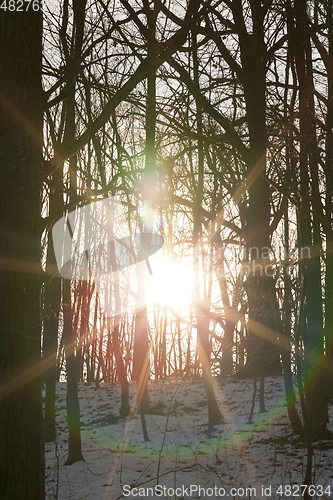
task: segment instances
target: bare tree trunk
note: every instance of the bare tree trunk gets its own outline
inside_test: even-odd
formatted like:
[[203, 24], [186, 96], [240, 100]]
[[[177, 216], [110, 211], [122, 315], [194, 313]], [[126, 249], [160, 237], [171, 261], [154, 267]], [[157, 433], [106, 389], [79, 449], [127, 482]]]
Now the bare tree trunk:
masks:
[[[266, 177], [266, 149], [267, 143], [266, 120], [266, 100], [265, 93], [267, 48], [264, 39], [264, 19], [265, 11], [260, 2], [256, 1], [251, 2], [251, 7], [253, 19], [253, 34], [248, 34], [244, 20], [241, 2], [238, 0], [233, 3], [233, 9], [236, 28], [239, 34], [242, 66], [241, 83], [243, 84], [249, 130], [250, 148], [248, 179], [249, 206], [247, 216], [247, 231], [245, 236], [250, 264], [250, 270], [245, 285], [249, 303], [249, 314], [250, 320], [249, 337], [252, 347], [249, 351], [250, 357], [247, 362], [251, 361], [251, 356], [257, 357], [259, 351], [262, 376], [266, 373], [280, 373], [279, 351], [274, 348], [277, 338], [283, 335], [273, 280], [266, 271], [269, 260], [270, 238], [270, 201], [269, 184]], [[290, 370], [290, 359], [285, 351], [284, 342], [280, 342], [280, 351], [283, 362], [287, 401], [292, 404], [290, 416], [294, 431], [298, 433], [301, 424], [298, 415], [293, 411], [295, 399]], [[270, 335], [265, 335], [265, 338], [258, 336], [257, 324], [268, 327], [269, 332], [276, 331], [276, 337], [269, 339]]]
[[[213, 379], [211, 371], [210, 360], [211, 351], [209, 339], [209, 316], [206, 310], [207, 304], [202, 303], [200, 291], [200, 280], [199, 276], [200, 272], [199, 258], [200, 252], [201, 224], [201, 207], [203, 196], [204, 170], [204, 155], [202, 137], [202, 112], [200, 103], [196, 101], [197, 113], [198, 153], [198, 184], [195, 188], [195, 203], [194, 216], [193, 239], [193, 256], [194, 260], [193, 263], [195, 280], [194, 291], [194, 309], [197, 322], [197, 333], [199, 345], [199, 354], [202, 370], [208, 406], [208, 432], [211, 432], [214, 425], [223, 423], [223, 417], [217, 403], [216, 397], [214, 391]], [[193, 33], [192, 40], [193, 55], [194, 77], [195, 83], [199, 88], [199, 82], [196, 33]]]
[[[144, 0], [144, 8], [147, 19], [147, 50], [148, 54], [151, 58], [151, 65], [147, 81], [146, 120], [146, 141], [144, 183], [144, 202], [146, 205], [146, 218], [143, 225], [143, 232], [151, 232], [153, 229], [153, 211], [157, 201], [157, 188], [155, 134], [156, 118], [156, 42], [155, 34], [156, 26], [156, 21], [158, 13], [157, 5], [153, 4], [151, 9], [148, 0]], [[149, 368], [150, 364], [149, 355], [148, 322], [146, 299], [146, 293], [145, 270], [141, 269], [137, 266], [138, 272], [138, 298], [141, 309], [136, 312], [136, 317], [135, 340], [134, 347], [135, 353], [133, 370], [135, 378], [137, 381], [137, 392], [138, 410], [141, 414], [142, 427], [145, 441], [149, 440], [145, 423], [145, 413], [149, 410], [148, 390]], [[141, 248], [139, 254], [139, 260], [141, 260], [141, 253], [145, 249]]]
[[[48, 359], [47, 363], [50, 368], [45, 374], [45, 438], [46, 442], [54, 441], [56, 436], [55, 419], [55, 384], [57, 380], [57, 368], [56, 364], [58, 340], [59, 313], [61, 297], [61, 280], [58, 274], [55, 257], [52, 237], [50, 231], [49, 236], [47, 254], [47, 270], [48, 276], [44, 283], [43, 335], [43, 360]], [[52, 222], [57, 214], [61, 213], [63, 201], [62, 196], [63, 192], [62, 185], [62, 179], [60, 169], [56, 169], [53, 173], [49, 185], [50, 189], [49, 206], [49, 218]]]
[[[326, 432], [326, 425], [328, 421], [327, 399], [323, 374], [320, 367], [324, 360], [324, 337], [322, 311], [321, 272], [320, 254], [321, 250], [321, 244], [319, 214], [321, 207], [318, 188], [318, 151], [314, 110], [314, 97], [311, 44], [310, 43], [309, 22], [306, 11], [307, 0], [298, 0], [295, 4], [295, 28], [293, 34], [296, 41], [295, 46], [295, 61], [299, 85], [300, 144], [300, 188], [301, 200], [298, 217], [300, 242], [300, 248], [310, 248], [313, 253], [302, 260], [301, 265], [307, 285], [306, 306], [305, 304], [307, 323], [303, 339], [308, 361], [306, 369], [309, 376], [309, 385], [306, 389], [306, 398], [309, 410], [312, 432], [318, 436]], [[309, 186], [311, 182], [312, 188], [310, 193]]]
[[[327, 105], [326, 128], [326, 160], [325, 164], [326, 186], [325, 211], [330, 221], [333, 219], [333, 6], [331, 2], [327, 2], [327, 19], [329, 44], [327, 73], [328, 75], [328, 94]], [[326, 241], [326, 265], [325, 288], [325, 334], [326, 354], [327, 354], [325, 366], [327, 373], [326, 384], [328, 397], [333, 400], [333, 310], [332, 306], [333, 300], [333, 232], [332, 227], [325, 229]]]
[[122, 356], [119, 345], [119, 326], [121, 317], [120, 315], [115, 317], [115, 321], [112, 338], [113, 338], [113, 346], [117, 369], [119, 379], [121, 386], [121, 399], [120, 416], [124, 417], [128, 416], [130, 411], [129, 402], [129, 386], [127, 378], [126, 371], [123, 361]]
[[[45, 441], [48, 442], [54, 441], [56, 437], [55, 416], [55, 384], [57, 380], [57, 365], [56, 367], [58, 334], [59, 311], [61, 294], [61, 281], [59, 277], [53, 275], [44, 285], [44, 302], [45, 300], [43, 315], [44, 322], [43, 351], [43, 359], [47, 361], [48, 366], [52, 365], [45, 374]], [[53, 243], [49, 241], [48, 258], [48, 262], [56, 266], [54, 255], [51, 257], [50, 253], [53, 253]]]
[[80, 412], [77, 383], [78, 379], [78, 367], [75, 353], [76, 341], [76, 332], [73, 332], [73, 327], [71, 303], [70, 280], [64, 280], [64, 335], [66, 351], [67, 394], [66, 396], [67, 410], [67, 416], [69, 432], [68, 445], [68, 457], [64, 465], [70, 465], [78, 461], [84, 460], [82, 454], [81, 443], [80, 420]]
[[[119, 333], [120, 335], [119, 327], [121, 320], [121, 302], [119, 282], [119, 273], [113, 273], [113, 286], [115, 302], [115, 312], [113, 330], [112, 338], [113, 344], [113, 349], [116, 362], [118, 376], [121, 386], [121, 399], [120, 416], [124, 417], [128, 416], [130, 411], [129, 402], [129, 386], [126, 371], [124, 364], [121, 350], [119, 344]], [[115, 247], [113, 241], [110, 246], [111, 248], [111, 258], [112, 262], [116, 262]], [[112, 228], [110, 228], [112, 236], [113, 236]]]
[[1, 262], [0, 277], [1, 281], [0, 294], [0, 373], [1, 377], [0, 398], [0, 497], [4, 499], [44, 500], [44, 436], [41, 387], [41, 380], [39, 374], [41, 333], [40, 314], [40, 205], [42, 154], [42, 97], [41, 74], [42, 34], [42, 12], [30, 9], [25, 12], [10, 12], [0, 11], [0, 184], [1, 188], [0, 203], [0, 223], [1, 229], [0, 248]]
[[[218, 279], [223, 305], [225, 320], [225, 324], [222, 349], [222, 359], [220, 363], [221, 368], [220, 373], [223, 377], [225, 377], [233, 374], [233, 336], [235, 329], [235, 315], [236, 311], [232, 310], [228, 294], [225, 272], [222, 273], [218, 272]], [[216, 269], [219, 270], [223, 266], [225, 266], [223, 253], [217, 256]]]

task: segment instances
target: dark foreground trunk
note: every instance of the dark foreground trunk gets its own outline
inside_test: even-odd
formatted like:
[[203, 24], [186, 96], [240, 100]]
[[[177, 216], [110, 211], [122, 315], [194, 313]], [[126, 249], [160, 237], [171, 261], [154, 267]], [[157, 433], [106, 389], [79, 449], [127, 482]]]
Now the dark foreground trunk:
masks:
[[41, 103], [41, 53], [42, 19], [41, 12], [34, 12], [32, 8], [23, 13], [12, 12], [0, 10], [0, 218], [1, 237], [0, 242], [0, 379], [0, 499], [44, 500], [44, 439], [42, 413], [41, 383], [39, 378], [40, 352], [40, 259], [40, 236], [39, 229], [42, 152], [41, 145], [42, 124]]

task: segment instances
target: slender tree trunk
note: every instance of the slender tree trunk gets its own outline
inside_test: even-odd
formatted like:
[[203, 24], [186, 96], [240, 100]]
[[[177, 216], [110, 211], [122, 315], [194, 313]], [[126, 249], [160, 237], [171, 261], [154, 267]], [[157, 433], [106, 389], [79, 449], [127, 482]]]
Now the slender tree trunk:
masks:
[[[49, 370], [45, 372], [45, 441], [48, 442], [54, 441], [56, 437], [55, 416], [55, 384], [57, 380], [57, 374], [58, 370], [56, 364], [58, 341], [59, 312], [61, 297], [61, 280], [58, 274], [51, 232], [49, 234], [47, 261], [47, 266], [48, 276], [44, 283], [43, 338], [43, 360], [47, 359], [48, 366], [53, 363]], [[57, 213], [61, 213], [62, 205], [62, 181], [60, 169], [56, 169], [50, 181], [49, 218], [52, 222]]]
[[[144, 198], [143, 200], [146, 205], [146, 216], [143, 225], [143, 232], [151, 232], [153, 229], [153, 211], [157, 201], [157, 188], [155, 134], [156, 118], [156, 69], [155, 65], [156, 57], [156, 41], [155, 34], [158, 11], [155, 2], [151, 8], [148, 1], [144, 1], [144, 8], [147, 19], [147, 50], [148, 54], [151, 58], [151, 66], [147, 81], [146, 120], [146, 141], [144, 183]], [[144, 414], [149, 410], [148, 390], [149, 368], [150, 364], [149, 355], [148, 325], [145, 270], [141, 267], [137, 266], [138, 274], [138, 298], [140, 310], [136, 312], [136, 320], [134, 350], [134, 363], [133, 370], [135, 378], [137, 381], [137, 392], [138, 410], [141, 414], [143, 432], [145, 440], [149, 440], [146, 427]], [[144, 249], [143, 247], [139, 253], [139, 260], [142, 260], [140, 255]]]
[[[216, 267], [218, 281], [222, 299], [225, 319], [225, 326], [223, 340], [223, 344], [222, 359], [220, 363], [221, 368], [220, 373], [224, 377], [232, 375], [233, 371], [233, 336], [235, 329], [235, 315], [236, 311], [232, 309], [229, 298], [227, 288], [224, 259], [224, 254], [222, 253], [217, 256]], [[223, 272], [221, 272], [221, 268], [223, 268]]]
[[129, 402], [129, 386], [126, 373], [126, 370], [123, 362], [122, 355], [119, 344], [119, 334], [120, 316], [116, 316], [112, 335], [113, 341], [113, 346], [117, 369], [119, 379], [121, 387], [121, 399], [120, 416], [124, 417], [128, 416], [130, 411]]
[[82, 454], [81, 443], [80, 420], [80, 412], [77, 383], [79, 370], [77, 360], [75, 353], [76, 341], [76, 335], [73, 330], [71, 303], [70, 280], [64, 280], [64, 335], [66, 351], [67, 394], [66, 396], [67, 410], [67, 417], [69, 430], [68, 447], [68, 456], [65, 465], [70, 465], [76, 462], [84, 460]]
[[[282, 342], [286, 345], [280, 349], [282, 364], [288, 414], [294, 434], [301, 434], [304, 429], [296, 408], [296, 398], [293, 384], [291, 366], [291, 332], [292, 328], [291, 313], [291, 286], [290, 277], [288, 273], [288, 267], [290, 256], [289, 229], [289, 203], [286, 197], [282, 203], [284, 203], [284, 256], [285, 260], [284, 271], [284, 295], [282, 325], [276, 328], [283, 332]], [[292, 83], [296, 78], [294, 63], [294, 40], [290, 36], [288, 47], [286, 74], [286, 88], [284, 96], [284, 115], [287, 124], [294, 123], [294, 105], [297, 94], [296, 86], [295, 84], [291, 99], [288, 98], [289, 75], [292, 74]], [[286, 184], [292, 186], [292, 189], [296, 190], [295, 168], [295, 158], [293, 154], [293, 127], [287, 126], [285, 131], [286, 151]], [[287, 10], [287, 29], [291, 33], [293, 21], [289, 7]], [[279, 319], [279, 312], [276, 308], [275, 317]]]
[[[61, 282], [60, 278], [56, 276], [52, 276], [44, 285], [44, 300], [45, 302], [43, 314], [44, 319], [43, 344], [43, 360], [47, 360], [47, 364], [51, 367], [46, 371], [45, 376], [45, 441], [48, 442], [54, 441], [56, 437], [55, 416], [55, 397], [56, 389], [55, 385], [57, 380], [57, 368], [56, 364], [57, 356], [58, 328], [60, 300], [61, 296]], [[49, 241], [48, 262], [56, 266], [54, 255], [51, 258], [53, 251], [52, 242]]]
[[[318, 189], [318, 151], [314, 113], [314, 95], [309, 24], [306, 12], [307, 0], [296, 0], [295, 5], [295, 29], [293, 34], [296, 41], [295, 46], [295, 61], [299, 85], [300, 144], [300, 190], [301, 200], [298, 217], [301, 253], [301, 259], [303, 253], [302, 248], [308, 248], [312, 254], [303, 256], [301, 265], [307, 284], [307, 291], [305, 308], [307, 321], [303, 339], [306, 352], [307, 365], [306, 369], [309, 376], [309, 385], [306, 389], [306, 398], [309, 410], [312, 432], [319, 435], [326, 431], [328, 416], [326, 391], [321, 366], [324, 360], [324, 339], [322, 309], [321, 272], [320, 254], [321, 248], [320, 226], [318, 216], [320, 209], [320, 203]], [[309, 187], [311, 183], [311, 194]]]
[[[328, 76], [328, 98], [327, 102], [326, 133], [326, 160], [325, 164], [326, 186], [326, 191], [325, 208], [326, 214], [330, 222], [333, 218], [333, 6], [331, 2], [327, 2], [327, 21], [328, 27], [329, 49], [328, 66], [327, 70]], [[331, 226], [330, 230], [326, 229], [326, 265], [325, 288], [325, 339], [327, 356], [325, 366], [327, 373], [326, 387], [328, 396], [333, 400], [333, 310], [332, 306], [333, 302], [333, 231]]]
[[[199, 345], [199, 354], [202, 370], [208, 406], [208, 433], [212, 430], [213, 426], [223, 423], [223, 417], [217, 403], [211, 370], [210, 361], [211, 349], [209, 339], [209, 317], [206, 310], [207, 304], [202, 303], [200, 291], [200, 263], [199, 259], [200, 251], [201, 225], [201, 214], [200, 214], [203, 196], [204, 168], [204, 155], [202, 137], [202, 113], [201, 106], [197, 101], [196, 105], [197, 109], [198, 157], [198, 183], [196, 187], [194, 216], [193, 239], [193, 256], [194, 260], [193, 263], [195, 280], [194, 291], [194, 309], [197, 322], [197, 333]], [[199, 89], [199, 82], [196, 33], [193, 33], [192, 41], [193, 53], [194, 77], [196, 85]]]
[[[63, 296], [64, 312], [64, 336], [66, 351], [67, 393], [67, 413], [69, 430], [68, 449], [69, 454], [65, 465], [70, 465], [78, 461], [83, 460], [81, 446], [80, 417], [80, 413], [77, 384], [79, 379], [82, 358], [80, 359], [82, 351], [81, 344], [77, 350], [81, 352], [77, 358], [78, 352], [74, 352], [77, 347], [76, 337], [77, 331], [73, 332], [72, 309], [71, 296], [70, 289], [71, 285], [69, 280], [64, 280], [64, 292]], [[73, 0], [73, 11], [74, 15], [73, 30], [70, 47], [67, 47], [67, 39], [62, 40], [65, 48], [66, 58], [66, 63], [69, 69], [78, 61], [81, 55], [84, 31], [86, 0]], [[65, 147], [71, 144], [75, 140], [76, 130], [75, 103], [76, 75], [69, 77], [66, 86], [66, 92], [69, 96], [64, 103], [63, 110], [65, 117], [65, 126], [64, 137], [62, 146]], [[67, 194], [72, 204], [75, 205], [77, 198], [77, 158], [74, 154], [69, 160], [69, 190]], [[64, 7], [63, 20], [66, 33], [67, 26], [65, 18], [67, 14]], [[83, 294], [79, 293], [75, 295], [75, 300], [80, 300]], [[87, 283], [84, 288], [88, 290]], [[59, 165], [58, 168], [63, 167], [63, 165]], [[68, 9], [68, 2], [65, 7]]]

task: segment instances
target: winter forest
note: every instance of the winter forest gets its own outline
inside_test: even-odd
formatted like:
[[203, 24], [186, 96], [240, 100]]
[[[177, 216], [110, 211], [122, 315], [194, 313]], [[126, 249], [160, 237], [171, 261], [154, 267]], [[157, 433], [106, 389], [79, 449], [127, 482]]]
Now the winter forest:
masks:
[[276, 499], [333, 497], [333, 106], [333, 3], [329, 0], [47, 0], [0, 0], [0, 276], [0, 498], [4, 500], [159, 498], [177, 500], [188, 498]]

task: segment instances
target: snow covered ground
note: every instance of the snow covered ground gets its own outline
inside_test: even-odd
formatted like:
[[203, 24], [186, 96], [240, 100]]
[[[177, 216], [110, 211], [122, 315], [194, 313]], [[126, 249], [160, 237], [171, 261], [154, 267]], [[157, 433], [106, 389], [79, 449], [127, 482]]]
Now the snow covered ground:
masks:
[[[46, 444], [46, 499], [104, 500], [125, 498], [196, 499], [202, 498], [263, 499], [301, 498], [306, 464], [306, 451], [304, 443], [297, 437], [293, 437], [287, 416], [282, 377], [267, 377], [265, 381], [266, 412], [260, 414], [257, 399], [252, 424], [247, 424], [252, 399], [253, 385], [252, 380], [216, 379], [216, 394], [226, 422], [216, 427], [212, 436], [207, 436], [207, 408], [203, 383], [199, 380], [186, 380], [170, 379], [149, 383], [150, 402], [153, 414], [146, 416], [147, 425], [150, 441], [144, 442], [142, 433], [140, 416], [119, 420], [120, 394], [120, 384], [103, 384], [96, 390], [93, 384], [79, 384], [79, 391], [82, 427], [82, 442], [84, 461], [64, 467], [67, 455], [66, 400], [66, 383], [57, 383], [57, 443]], [[333, 498], [333, 442], [322, 441], [315, 444], [313, 471], [313, 492], [317, 498]], [[135, 383], [130, 383], [131, 402], [134, 401]], [[331, 405], [329, 429], [333, 431], [333, 409]]]

